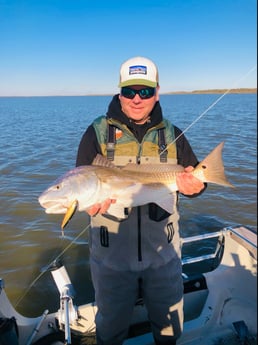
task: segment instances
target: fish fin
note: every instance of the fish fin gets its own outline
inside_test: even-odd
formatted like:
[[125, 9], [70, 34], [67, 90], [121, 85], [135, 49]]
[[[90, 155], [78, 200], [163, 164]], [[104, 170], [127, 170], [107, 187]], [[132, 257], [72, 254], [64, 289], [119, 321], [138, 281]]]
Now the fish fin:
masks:
[[110, 161], [105, 157], [99, 154], [97, 154], [92, 163], [92, 165], [105, 167], [110, 168], [116, 168], [116, 166]]
[[78, 206], [78, 201], [76, 200], [74, 200], [71, 204], [69, 208], [67, 210], [64, 217], [61, 225], [61, 229], [63, 230], [64, 228], [68, 223], [73, 216], [76, 211], [76, 210]]
[[119, 219], [124, 219], [128, 217], [125, 213], [125, 208], [124, 206], [120, 204], [114, 203], [115, 204], [111, 204], [107, 212], [107, 214], [115, 217]]
[[204, 181], [202, 182], [208, 182], [216, 184], [230, 187], [234, 187], [227, 179], [225, 175], [223, 162], [222, 157], [222, 151], [224, 146], [224, 142], [222, 142], [216, 147], [199, 163], [195, 169], [196, 171], [201, 170], [204, 176]]
[[154, 202], [159, 206], [166, 211], [171, 214], [174, 212], [175, 202], [176, 202], [175, 197], [176, 199], [175, 194], [169, 194], [165, 199], [159, 200], [155, 200]]
[[125, 171], [141, 173], [146, 173], [150, 174], [159, 173], [169, 173], [173, 172], [175, 173], [183, 171], [184, 169], [181, 165], [173, 164], [152, 164], [154, 163], [148, 164], [142, 164], [128, 163], [128, 164], [121, 168], [121, 170]]

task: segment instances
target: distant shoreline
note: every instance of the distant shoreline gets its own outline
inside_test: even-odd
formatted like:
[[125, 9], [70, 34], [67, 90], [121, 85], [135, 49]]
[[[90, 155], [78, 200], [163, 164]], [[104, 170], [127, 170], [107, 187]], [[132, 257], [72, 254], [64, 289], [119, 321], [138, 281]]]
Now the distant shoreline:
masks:
[[[163, 92], [165, 93], [160, 92], [160, 95], [177, 95], [198, 94], [222, 94], [226, 93], [231, 94], [257, 94], [257, 88], [240, 88], [236, 89], [211, 89], [203, 90], [183, 91], [179, 91]], [[0, 98], [4, 98], [4, 97], [8, 98], [23, 97], [77, 97], [98, 96], [111, 96], [115, 94], [104, 93], [106, 94], [89, 94], [67, 95], [35, 95], [31, 96], [27, 95], [13, 96], [1, 96], [0, 94]]]
[[257, 93], [257, 88], [240, 88], [236, 89], [211, 89], [203, 90], [185, 91], [179, 91], [163, 93], [166, 94], [168, 95], [173, 94], [223, 94], [227, 92], [228, 93], [234, 94], [247, 93]]

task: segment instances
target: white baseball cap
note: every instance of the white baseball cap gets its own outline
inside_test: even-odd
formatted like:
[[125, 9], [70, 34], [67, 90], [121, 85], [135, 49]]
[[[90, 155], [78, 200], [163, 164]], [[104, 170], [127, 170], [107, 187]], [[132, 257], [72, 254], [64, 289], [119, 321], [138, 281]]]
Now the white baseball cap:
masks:
[[156, 88], [159, 82], [158, 74], [158, 70], [155, 64], [150, 60], [146, 58], [142, 57], [135, 57], [126, 61], [121, 65], [120, 72], [120, 81], [118, 86], [121, 87], [136, 85], [142, 85], [151, 87]]

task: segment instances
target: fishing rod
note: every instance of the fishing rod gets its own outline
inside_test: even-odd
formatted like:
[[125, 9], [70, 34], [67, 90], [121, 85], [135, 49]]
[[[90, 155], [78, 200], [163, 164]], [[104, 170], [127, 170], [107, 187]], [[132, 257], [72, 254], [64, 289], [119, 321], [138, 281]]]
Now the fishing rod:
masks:
[[160, 152], [160, 155], [166, 151], [167, 147], [174, 143], [183, 135], [196, 123], [205, 115], [206, 115], [209, 110], [210, 110], [228, 94], [229, 94], [231, 90], [232, 90], [250, 74], [256, 70], [257, 66], [258, 65], [254, 65], [251, 69], [241, 77], [228, 89], [216, 100], [202, 113], [184, 130], [182, 131], [180, 135], [167, 145], [167, 146], [164, 150]]

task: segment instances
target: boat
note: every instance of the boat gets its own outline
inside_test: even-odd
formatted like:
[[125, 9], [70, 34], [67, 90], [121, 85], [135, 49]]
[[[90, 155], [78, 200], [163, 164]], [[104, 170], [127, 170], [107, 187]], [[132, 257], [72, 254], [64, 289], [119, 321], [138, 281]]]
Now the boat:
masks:
[[[214, 250], [210, 253], [194, 257], [189, 255], [182, 258], [184, 286], [184, 330], [176, 344], [181, 345], [206, 345], [239, 344], [248, 345], [257, 344], [257, 233], [245, 226], [229, 226], [214, 232], [209, 232], [199, 235], [182, 238], [182, 248], [187, 245], [202, 245], [203, 241], [211, 241], [214, 245]], [[18, 313], [9, 300], [4, 284], [4, 280], [0, 278], [0, 345], [21, 345], [96, 344], [95, 335], [95, 318], [97, 307], [94, 301], [77, 307], [74, 302], [74, 289], [65, 267], [59, 262], [54, 262], [49, 269], [49, 275], [55, 282], [60, 295], [60, 307], [55, 313], [49, 313], [47, 308], [37, 317], [27, 317]], [[150, 345], [154, 344], [145, 306], [140, 295], [135, 306], [130, 328], [128, 334], [128, 338], [124, 341], [124, 345]]]

